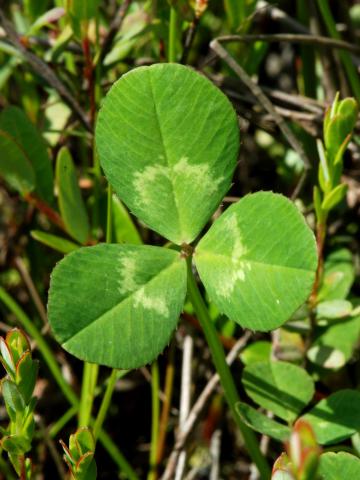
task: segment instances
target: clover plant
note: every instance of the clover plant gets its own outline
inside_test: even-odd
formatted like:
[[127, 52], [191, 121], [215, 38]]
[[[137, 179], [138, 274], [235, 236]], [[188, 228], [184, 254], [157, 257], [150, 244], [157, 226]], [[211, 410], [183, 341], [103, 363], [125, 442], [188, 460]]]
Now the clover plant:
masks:
[[113, 189], [129, 210], [150, 228], [171, 242], [170, 248], [136, 245], [104, 244], [81, 248], [69, 254], [57, 265], [52, 273], [48, 307], [49, 318], [54, 334], [65, 350], [84, 360], [123, 369], [136, 368], [153, 361], [168, 344], [184, 305], [191, 268], [186, 268], [186, 261], [192, 258], [211, 300], [231, 319], [244, 327], [262, 331], [274, 329], [284, 323], [307, 298], [313, 284], [317, 262], [315, 239], [300, 212], [286, 197], [270, 192], [259, 192], [248, 195], [225, 211], [204, 234], [205, 228], [231, 185], [239, 150], [239, 131], [235, 111], [225, 95], [203, 76], [184, 66], [173, 64], [158, 64], [150, 67], [140, 67], [123, 76], [109, 91], [99, 112], [96, 129], [96, 144], [102, 167]]
[[[228, 99], [206, 78], [186, 67], [175, 64], [160, 64], [135, 69], [121, 78], [109, 91], [98, 114], [95, 137], [100, 162], [111, 187], [132, 214], [169, 242], [165, 247], [142, 245], [101, 244], [77, 249], [66, 256], [55, 268], [51, 276], [48, 305], [48, 317], [55, 336], [64, 349], [89, 363], [105, 365], [119, 369], [133, 369], [152, 362], [166, 347], [176, 326], [188, 294], [204, 332], [230, 408], [243, 436], [246, 446], [263, 479], [270, 477], [269, 468], [251, 428], [241, 421], [236, 406], [239, 400], [236, 386], [226, 363], [224, 353], [197, 285], [195, 266], [210, 298], [222, 313], [243, 327], [266, 332], [282, 325], [307, 298], [314, 282], [317, 265], [316, 239], [296, 206], [284, 196], [270, 192], [259, 192], [248, 195], [229, 208], [206, 230], [207, 225], [230, 187], [239, 152], [239, 131], [236, 114]], [[89, 423], [85, 416], [79, 420], [81, 426]]]
[[[25, 333], [16, 327], [0, 338], [0, 360], [4, 369], [0, 384], [6, 416], [0, 427], [0, 469], [5, 478], [13, 479], [12, 466], [20, 480], [30, 480], [39, 474], [53, 477], [55, 463], [60, 478], [91, 480], [108, 475], [136, 480], [148, 470], [148, 480], [196, 476], [196, 460], [204, 452], [202, 440], [193, 450], [186, 444], [219, 381], [235, 425], [241, 465], [249, 465], [249, 476], [263, 480], [331, 480], [360, 478], [360, 397], [356, 359], [360, 329], [356, 242], [358, 205], [356, 163], [360, 86], [349, 43], [342, 40], [327, 0], [319, 0], [309, 12], [305, 2], [297, 2], [296, 20], [306, 26], [315, 12], [330, 37], [268, 35], [267, 29], [254, 36], [258, 2], [226, 0], [221, 8], [206, 1], [121, 2], [25, 0], [0, 7], [0, 91], [0, 226], [6, 229], [0, 232], [0, 313], [26, 330], [44, 361], [40, 430], [36, 435], [35, 394], [39, 369]], [[122, 376], [151, 362], [151, 432], [148, 464], [139, 454], [133, 468], [116, 444], [126, 430], [126, 418], [119, 433], [105, 424], [107, 413], [113, 413], [112, 395]], [[229, 463], [228, 442], [222, 443], [217, 425], [222, 399], [216, 394], [206, 418], [202, 439], [209, 440], [209, 465], [201, 464], [201, 476], [238, 475], [238, 461]], [[261, 185], [266, 170], [297, 197], [296, 204], [276, 192], [260, 191], [242, 195], [256, 183], [236, 179], [241, 141], [251, 142], [250, 155], [266, 154], [266, 161], [251, 161], [251, 173]], [[267, 45], [275, 40], [294, 43], [295, 76], [279, 71], [279, 78], [257, 83], [250, 77], [272, 63]], [[207, 344], [192, 355], [183, 347], [182, 382], [177, 388], [178, 356], [183, 342], [173, 341], [162, 362], [155, 361], [171, 341], [183, 311], [186, 324], [176, 340], [199, 326]], [[47, 290], [48, 267], [55, 257], [45, 256], [27, 236], [28, 227], [33, 239], [65, 255], [51, 273], [47, 315], [54, 336], [66, 351], [85, 362], [79, 376], [81, 363], [60, 355], [46, 337], [48, 324], [43, 303]], [[204, 375], [189, 376], [200, 352], [210, 352], [216, 370], [200, 394]], [[65, 428], [73, 433], [62, 446], [67, 473], [51, 443]], [[326, 56], [339, 56], [339, 76], [329, 68], [316, 75], [326, 49]], [[203, 53], [210, 48], [218, 59], [201, 74], [183, 64], [203, 65]], [[277, 96], [276, 89], [285, 77], [300, 89]], [[101, 466], [101, 454], [94, 463], [98, 441], [115, 464]], [[251, 128], [241, 139], [238, 118], [230, 98]], [[356, 98], [328, 100], [337, 86]], [[135, 68], [146, 58], [170, 62]], [[150, 432], [141, 417], [134, 420], [141, 425], [141, 442]], [[105, 382], [99, 365], [113, 367]], [[62, 395], [47, 395], [55, 382]], [[179, 421], [174, 420], [173, 408], [179, 399]], [[169, 430], [175, 437], [171, 452], [167, 443]], [[121, 73], [121, 77], [104, 96], [104, 89]], [[285, 15], [291, 11], [291, 2], [282, 2]], [[230, 364], [238, 359], [242, 362], [232, 374]], [[206, 75], [224, 88], [225, 96]], [[324, 112], [322, 132], [318, 120]], [[149, 403], [145, 394], [140, 405]], [[136, 401], [131, 409], [140, 410]]]

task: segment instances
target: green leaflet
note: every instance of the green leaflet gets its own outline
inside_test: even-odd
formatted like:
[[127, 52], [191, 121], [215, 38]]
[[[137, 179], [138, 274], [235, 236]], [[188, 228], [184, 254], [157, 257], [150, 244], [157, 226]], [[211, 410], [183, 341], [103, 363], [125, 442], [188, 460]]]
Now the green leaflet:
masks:
[[85, 243], [89, 235], [89, 223], [86, 210], [78, 183], [77, 177], [72, 158], [70, 152], [66, 147], [62, 147], [58, 154], [56, 164], [56, 182], [58, 190], [58, 194], [59, 208], [68, 233], [76, 240], [81, 243]]
[[320, 464], [318, 473], [321, 480], [327, 480], [352, 479], [354, 480], [360, 478], [360, 458], [345, 452], [337, 452], [339, 453], [328, 452], [320, 456]]
[[339, 443], [348, 438], [360, 429], [360, 392], [355, 390], [345, 389], [334, 393], [325, 399], [321, 401], [308, 413], [301, 418], [310, 423], [314, 430], [318, 443], [324, 445]]
[[290, 436], [291, 432], [289, 427], [273, 420], [257, 410], [243, 402], [239, 402], [236, 406], [237, 412], [245, 424], [254, 430], [262, 434], [267, 435], [279, 441], [284, 442], [288, 440]]
[[283, 324], [306, 299], [311, 290], [314, 279], [317, 262], [316, 246], [314, 236], [296, 207], [286, 197], [270, 192], [259, 192], [247, 196], [231, 207], [215, 222], [196, 247], [194, 258], [200, 276], [211, 298], [223, 313], [244, 327], [262, 331], [271, 330]]
[[318, 328], [315, 340], [307, 353], [308, 358], [313, 362], [325, 368], [341, 368], [351, 357], [359, 339], [360, 331], [360, 316], [356, 316], [328, 326], [327, 328]]
[[160, 354], [169, 341], [183, 306], [186, 290], [186, 264], [178, 252], [157, 247], [102, 244], [92, 247], [82, 248], [66, 256], [54, 269], [51, 279], [48, 308], [49, 320], [56, 338], [67, 351], [84, 360], [123, 369], [136, 368], [152, 361]]
[[7, 133], [25, 154], [33, 169], [35, 177], [35, 190], [39, 197], [48, 203], [52, 203], [54, 195], [53, 193], [54, 185], [52, 167], [45, 143], [41, 135], [23, 111], [17, 107], [11, 106], [4, 109], [0, 115], [0, 129]]
[[149, 67], [140, 67], [123, 76], [109, 91], [99, 112], [96, 130], [96, 142], [101, 164], [109, 181], [120, 198], [136, 216], [154, 230], [176, 244], [189, 243], [197, 236], [219, 204], [230, 186], [239, 148], [239, 134], [235, 112], [225, 95], [205, 78], [189, 68], [176, 64], [159, 64]]
[[22, 194], [25, 194], [31, 191], [35, 188], [35, 175], [34, 170], [28, 158], [25, 153], [8, 133], [3, 131], [0, 128], [0, 174], [11, 186]]
[[344, 366], [346, 362], [346, 359], [343, 351], [335, 347], [320, 343], [314, 343], [311, 347], [307, 352], [307, 358], [312, 362], [318, 365], [323, 368], [334, 369], [338, 369]]
[[332, 300], [328, 300], [323, 302], [318, 303], [316, 310], [316, 316], [318, 320], [318, 325], [321, 319], [334, 320], [348, 317], [351, 313], [353, 309], [352, 303], [347, 300], [337, 299]]
[[264, 408], [271, 411], [276, 415], [289, 423], [294, 422], [297, 417], [310, 401], [314, 393], [314, 382], [304, 369], [288, 362], [276, 361], [271, 362], [259, 362], [246, 366], [243, 372], [242, 381], [247, 395], [255, 402]]

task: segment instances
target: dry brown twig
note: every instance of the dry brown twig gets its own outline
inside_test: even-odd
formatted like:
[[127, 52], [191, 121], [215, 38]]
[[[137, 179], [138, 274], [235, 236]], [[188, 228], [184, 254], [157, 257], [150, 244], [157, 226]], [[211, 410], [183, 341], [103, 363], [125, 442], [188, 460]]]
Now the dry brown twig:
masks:
[[261, 89], [250, 77], [245, 71], [236, 61], [232, 55], [220, 44], [222, 36], [218, 39], [214, 39], [210, 44], [210, 47], [220, 58], [224, 60], [227, 64], [247, 87], [266, 111], [272, 116], [279, 128], [294, 150], [298, 153], [304, 164], [305, 171], [311, 168], [311, 163], [304, 150], [302, 145], [290, 129], [281, 115], [276, 110], [271, 102]]
[[305, 181], [307, 175], [307, 171], [311, 168], [311, 163], [303, 147], [291, 130], [283, 118], [276, 110], [271, 102], [258, 85], [252, 81], [250, 77], [234, 58], [221, 44], [221, 37], [220, 37], [211, 41], [210, 47], [220, 58], [224, 60], [227, 64], [247, 87], [266, 111], [271, 115], [290, 145], [298, 154], [302, 160], [304, 165], [304, 171], [300, 178], [292, 195], [293, 199], [297, 197]]
[[308, 45], [312, 45], [323, 46], [338, 49], [344, 49], [354, 53], [360, 54], [360, 46], [341, 40], [334, 39], [319, 35], [307, 34], [282, 33], [278, 34], [262, 34], [240, 35], [229, 35], [218, 37], [216, 40], [221, 43], [235, 42], [252, 43], [259, 41], [264, 41], [270, 43], [288, 42], [297, 43]]
[[47, 318], [46, 309], [42, 301], [33, 281], [22, 258], [17, 256], [14, 260], [15, 265], [17, 268], [27, 288], [40, 317], [43, 322], [46, 329], [48, 329], [48, 322]]
[[119, 8], [113, 20], [110, 25], [109, 29], [105, 38], [103, 42], [99, 58], [99, 62], [101, 63], [107, 54], [110, 50], [114, 40], [118, 32], [121, 28], [123, 22], [127, 11], [132, 1], [133, 0], [124, 0], [124, 1]]
[[46, 82], [58, 92], [61, 97], [70, 107], [88, 131], [92, 132], [92, 128], [87, 116], [71, 93], [46, 63], [26, 48], [21, 41], [11, 22], [6, 18], [2, 9], [0, 9], [0, 22], [6, 34], [9, 41], [22, 55], [24, 59], [38, 75], [42, 77]]
[[[179, 419], [179, 428], [181, 432], [183, 429], [190, 410], [191, 393], [192, 375], [192, 366], [193, 346], [194, 342], [192, 336], [187, 334], [184, 339], [181, 384]], [[181, 480], [185, 471], [186, 461], [186, 452], [183, 448], [179, 454], [175, 476], [175, 480]]]
[[[180, 451], [182, 450], [194, 427], [209, 399], [219, 382], [219, 374], [214, 374], [209, 381], [197, 399], [190, 412], [183, 426], [182, 430], [179, 430], [176, 436], [175, 445], [171, 453], [164, 473], [160, 480], [171, 480], [175, 471]], [[235, 344], [225, 359], [230, 366], [236, 359], [243, 348], [244, 348], [253, 334], [248, 330]]]

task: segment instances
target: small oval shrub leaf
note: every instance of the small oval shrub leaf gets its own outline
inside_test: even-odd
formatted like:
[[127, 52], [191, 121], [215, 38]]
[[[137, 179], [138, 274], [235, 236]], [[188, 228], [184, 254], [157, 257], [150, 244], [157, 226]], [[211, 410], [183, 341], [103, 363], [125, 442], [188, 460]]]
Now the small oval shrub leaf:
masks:
[[243, 372], [242, 380], [246, 393], [254, 402], [290, 423], [294, 421], [310, 401], [314, 393], [314, 382], [304, 369], [288, 362], [278, 361], [270, 362], [257, 362], [246, 366]]
[[50, 287], [48, 309], [49, 320], [56, 338], [62, 345], [64, 349], [81, 359], [115, 368], [128, 369], [140, 367], [154, 360], [169, 342], [171, 334], [175, 328], [183, 306], [186, 290], [186, 264], [178, 252], [157, 247], [102, 244], [96, 246], [82, 248], [68, 255], [57, 265], [52, 274]]
[[291, 432], [290, 428], [287, 426], [277, 422], [245, 403], [241, 402], [236, 404], [236, 410], [241, 419], [247, 426], [260, 433], [264, 435], [267, 435], [279, 441], [284, 442], [288, 440], [290, 436]]
[[323, 445], [339, 443], [348, 438], [360, 429], [360, 392], [355, 390], [345, 389], [334, 393], [325, 399], [321, 400], [313, 409], [302, 418], [311, 424], [314, 430], [318, 443]]
[[321, 480], [357, 479], [360, 478], [360, 458], [345, 452], [340, 452], [336, 453], [328, 452], [321, 455], [320, 460], [320, 464], [318, 473]]
[[360, 333], [360, 316], [355, 316], [329, 326], [326, 328], [319, 328], [316, 338], [311, 347], [307, 353], [309, 360], [325, 368], [341, 368], [352, 356], [359, 339]]
[[247, 346], [240, 354], [240, 358], [244, 365], [249, 365], [257, 362], [261, 362], [270, 361], [271, 355], [271, 351], [272, 347], [271, 342], [263, 340], [259, 340]]
[[316, 314], [318, 319], [327, 319], [331, 320], [344, 318], [350, 316], [353, 309], [352, 303], [346, 300], [338, 299], [333, 299], [335, 300], [330, 300], [322, 302], [318, 304], [316, 310]]
[[307, 352], [307, 358], [313, 363], [323, 368], [330, 369], [337, 369], [341, 368], [345, 365], [346, 361], [345, 355], [341, 350], [328, 345], [323, 345], [320, 340], [320, 344], [314, 344]]
[[123, 76], [109, 91], [99, 112], [96, 130], [96, 142], [101, 164], [109, 181], [120, 198], [136, 216], [151, 228], [176, 244], [189, 243], [196, 237], [217, 207], [230, 186], [238, 152], [239, 142], [238, 124], [235, 112], [225, 95], [209, 81], [189, 68], [176, 64], [158, 64], [150, 67], [140, 67]]
[[329, 254], [325, 261], [324, 268], [324, 277], [318, 295], [318, 301], [328, 300], [345, 299], [347, 296], [354, 281], [355, 275], [354, 263], [351, 252], [345, 248], [340, 248], [342, 249], [335, 250]]
[[260, 192], [246, 196], [231, 207], [216, 221], [198, 244], [194, 257], [199, 274], [211, 298], [223, 313], [242, 326], [255, 330], [266, 331], [273, 329], [283, 324], [307, 298], [311, 290], [314, 279], [317, 262], [316, 246], [314, 236], [298, 209], [286, 197], [270, 192]]

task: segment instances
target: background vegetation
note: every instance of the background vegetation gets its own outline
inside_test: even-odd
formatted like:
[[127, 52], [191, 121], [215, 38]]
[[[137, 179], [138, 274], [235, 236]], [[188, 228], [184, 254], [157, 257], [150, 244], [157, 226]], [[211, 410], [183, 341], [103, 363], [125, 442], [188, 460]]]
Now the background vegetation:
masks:
[[[285, 420], [284, 427], [291, 426], [301, 412], [308, 414], [317, 439], [300, 424], [300, 438], [316, 460], [320, 453], [317, 444], [330, 451], [345, 451], [360, 457], [360, 423], [358, 338], [360, 333], [359, 246], [360, 179], [359, 132], [356, 102], [360, 102], [360, 5], [350, 0], [244, 1], [166, 0], [148, 1], [4, 0], [0, 4], [0, 329], [4, 337], [11, 327], [20, 327], [28, 335], [32, 351], [20, 332], [14, 331], [0, 344], [7, 382], [2, 389], [7, 408], [0, 408], [2, 436], [8, 434], [9, 417], [29, 445], [33, 474], [23, 478], [66, 478], [59, 438], [67, 444], [79, 425], [91, 425], [99, 435], [95, 456], [99, 478], [161, 478], [200, 478], [259, 478], [224, 400], [197, 316], [188, 302], [170, 345], [153, 365], [130, 371], [93, 370], [66, 352], [54, 340], [47, 320], [46, 305], [51, 271], [63, 255], [83, 245], [94, 245], [109, 238], [118, 243], [164, 245], [165, 240], [129, 214], [122, 203], [109, 195], [94, 144], [94, 127], [99, 106], [111, 85], [125, 73], [139, 66], [170, 61], [189, 65], [207, 77], [227, 95], [238, 113], [241, 147], [232, 186], [214, 218], [248, 192], [271, 189], [293, 199], [316, 234], [319, 257], [318, 275], [310, 299], [284, 326], [268, 334], [245, 330], [219, 313], [215, 306], [209, 302], [209, 312], [225, 351], [229, 354], [233, 375], [244, 404], [240, 413], [258, 431], [275, 435], [258, 435], [261, 450], [271, 466], [284, 449], [282, 441], [290, 434], [277, 425], [265, 425], [247, 406], [260, 406], [262, 413]], [[71, 469], [85, 451], [94, 452], [92, 441], [81, 429], [67, 454]], [[324, 407], [328, 437], [319, 435], [311, 408], [333, 395], [341, 395]], [[9, 401], [14, 398], [8, 378], [17, 382], [26, 400], [21, 415], [10, 416]], [[16, 447], [2, 442], [1, 478], [17, 478], [5, 452]], [[5, 356], [10, 351], [13, 356], [26, 354], [26, 383]], [[268, 391], [259, 392], [259, 380], [270, 377], [277, 386], [271, 403]], [[292, 478], [315, 479], [309, 466], [299, 465]], [[281, 394], [292, 390], [302, 405], [287, 405]], [[346, 478], [325, 476], [334, 468], [329, 457], [322, 464], [322, 478]], [[306, 368], [307, 377], [301, 380], [293, 366]], [[338, 91], [338, 99], [354, 98], [346, 103], [333, 103]], [[112, 214], [112, 230], [107, 229], [109, 210]], [[333, 128], [328, 127], [336, 114], [340, 119]], [[281, 361], [293, 363], [282, 371]], [[15, 445], [23, 452], [28, 444]], [[19, 461], [13, 452], [12, 463]], [[263, 370], [255, 367], [260, 360]]]

